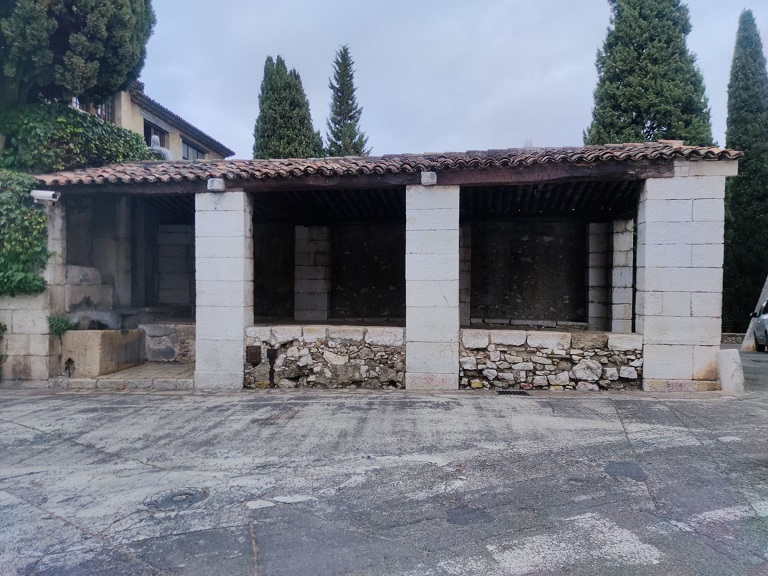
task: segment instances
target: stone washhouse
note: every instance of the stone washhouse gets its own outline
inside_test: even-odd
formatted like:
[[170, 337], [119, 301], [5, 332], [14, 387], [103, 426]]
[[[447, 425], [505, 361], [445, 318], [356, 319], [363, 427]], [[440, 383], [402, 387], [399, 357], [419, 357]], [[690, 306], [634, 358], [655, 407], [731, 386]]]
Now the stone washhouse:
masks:
[[[275, 380], [282, 387], [345, 387], [425, 389], [575, 389], [714, 390], [720, 387], [718, 372], [721, 317], [725, 179], [737, 174], [739, 152], [667, 142], [550, 149], [516, 149], [437, 154], [311, 159], [132, 163], [39, 176], [43, 186], [62, 195], [48, 210], [52, 259], [46, 271], [49, 289], [41, 296], [0, 300], [0, 320], [9, 325], [5, 383], [83, 374], [84, 364], [101, 373], [141, 360], [194, 361], [194, 388], [224, 390], [267, 384], [267, 349], [276, 349]], [[59, 312], [95, 329], [74, 332], [75, 348], [87, 348], [93, 358], [74, 362], [72, 345], [47, 334], [44, 316]], [[246, 363], [248, 346], [262, 349], [261, 364]]]

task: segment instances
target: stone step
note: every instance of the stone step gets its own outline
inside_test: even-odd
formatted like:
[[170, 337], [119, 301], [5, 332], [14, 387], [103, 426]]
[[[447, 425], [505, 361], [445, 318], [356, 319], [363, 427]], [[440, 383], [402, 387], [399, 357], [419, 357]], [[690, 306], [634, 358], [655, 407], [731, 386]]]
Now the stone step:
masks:
[[125, 379], [109, 378], [109, 376], [95, 378], [74, 378], [64, 379], [63, 387], [70, 389], [134, 390], [153, 390], [157, 391], [190, 390], [194, 390], [194, 382], [193, 378], [177, 378], [179, 379], [163, 378]]
[[65, 267], [66, 271], [65, 282], [68, 285], [101, 285], [102, 282], [100, 272], [97, 268], [71, 265]]

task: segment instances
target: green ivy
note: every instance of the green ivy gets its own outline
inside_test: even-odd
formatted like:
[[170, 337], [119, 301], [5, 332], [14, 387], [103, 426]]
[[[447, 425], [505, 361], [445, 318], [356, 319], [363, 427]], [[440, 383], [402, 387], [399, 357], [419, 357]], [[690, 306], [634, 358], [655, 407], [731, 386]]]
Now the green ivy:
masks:
[[45, 280], [39, 275], [48, 260], [46, 215], [44, 211], [34, 205], [28, 193], [36, 186], [37, 180], [24, 174], [0, 170], [0, 238], [0, 296], [39, 293], [45, 289]]
[[[7, 326], [4, 324], [0, 322], [0, 342], [7, 330]], [[7, 354], [0, 354], [0, 369], [2, 366], [7, 358]], [[0, 376], [0, 380], [2, 378], [1, 374]]]
[[141, 136], [64, 104], [36, 104], [17, 108], [0, 116], [0, 134], [6, 134], [6, 146], [0, 157], [0, 167], [32, 173], [43, 173], [77, 168], [98, 166], [134, 160], [153, 160], [152, 156]]
[[77, 328], [77, 324], [69, 320], [66, 316], [60, 315], [51, 315], [47, 317], [50, 330], [51, 333], [60, 336], [67, 331]]

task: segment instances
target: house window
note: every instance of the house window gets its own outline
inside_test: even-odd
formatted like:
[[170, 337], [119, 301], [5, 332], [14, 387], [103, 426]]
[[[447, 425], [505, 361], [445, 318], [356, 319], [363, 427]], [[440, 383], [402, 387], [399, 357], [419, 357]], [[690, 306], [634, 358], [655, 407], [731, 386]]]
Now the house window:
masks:
[[72, 107], [82, 111], [89, 112], [89, 108], [87, 100], [83, 97], [81, 98], [73, 97], [71, 103]]
[[101, 119], [108, 122], [115, 124], [114, 103], [114, 98], [110, 97], [103, 103], [95, 106], [94, 110], [94, 114]]
[[149, 122], [145, 120], [144, 123], [144, 136], [147, 146], [151, 146], [152, 136], [159, 136], [159, 143], [161, 147], [167, 147], [167, 142], [168, 132]]
[[206, 152], [186, 142], [187, 141], [182, 141], [182, 158], [185, 160], [190, 160], [205, 159]]

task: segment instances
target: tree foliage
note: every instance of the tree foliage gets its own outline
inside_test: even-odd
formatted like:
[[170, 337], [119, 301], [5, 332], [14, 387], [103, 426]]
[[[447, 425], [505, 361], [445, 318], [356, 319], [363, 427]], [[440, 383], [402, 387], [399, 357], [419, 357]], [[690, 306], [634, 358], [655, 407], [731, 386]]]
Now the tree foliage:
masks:
[[1, 0], [0, 8], [0, 109], [35, 101], [42, 97], [48, 100], [69, 100], [73, 95], [97, 103], [125, 88], [138, 77], [144, 63], [146, 52], [145, 45], [152, 32], [155, 20], [150, 0]]
[[726, 147], [744, 152], [744, 157], [739, 164], [739, 175], [728, 180], [726, 187], [726, 223], [724, 277], [724, 328], [731, 330], [745, 330], [749, 321], [747, 314], [753, 310], [768, 273], [768, 263], [765, 258], [765, 248], [768, 244], [768, 73], [762, 43], [752, 12], [747, 10], [741, 13], [736, 40], [728, 90], [728, 107]]
[[132, 160], [149, 160], [154, 159], [141, 136], [64, 104], [36, 104], [18, 108], [9, 113], [0, 114], [0, 132], [7, 134], [6, 148], [0, 155], [0, 167], [28, 172], [41, 173], [69, 169], [104, 165]]
[[367, 156], [370, 152], [370, 148], [366, 148], [368, 138], [361, 130], [359, 125], [362, 109], [358, 104], [355, 93], [353, 61], [347, 45], [343, 45], [337, 52], [334, 62], [334, 71], [333, 80], [329, 80], [329, 85], [332, 95], [332, 99], [326, 134], [327, 145], [326, 149], [328, 156]]
[[323, 146], [321, 134], [313, 128], [309, 104], [299, 75], [295, 69], [288, 71], [284, 60], [279, 56], [274, 61], [271, 56], [266, 59], [259, 98], [259, 114], [256, 121], [254, 133], [255, 141], [253, 149], [254, 158], [296, 158], [319, 157], [323, 155]]
[[695, 63], [695, 57], [687, 50], [686, 37], [691, 29], [687, 7], [679, 0], [608, 0], [612, 8], [611, 24], [602, 48], [598, 53], [596, 62], [598, 82], [594, 95], [593, 121], [584, 136], [585, 144], [636, 142], [669, 139], [684, 140], [687, 144], [704, 146], [713, 144], [710, 115], [702, 76]]

